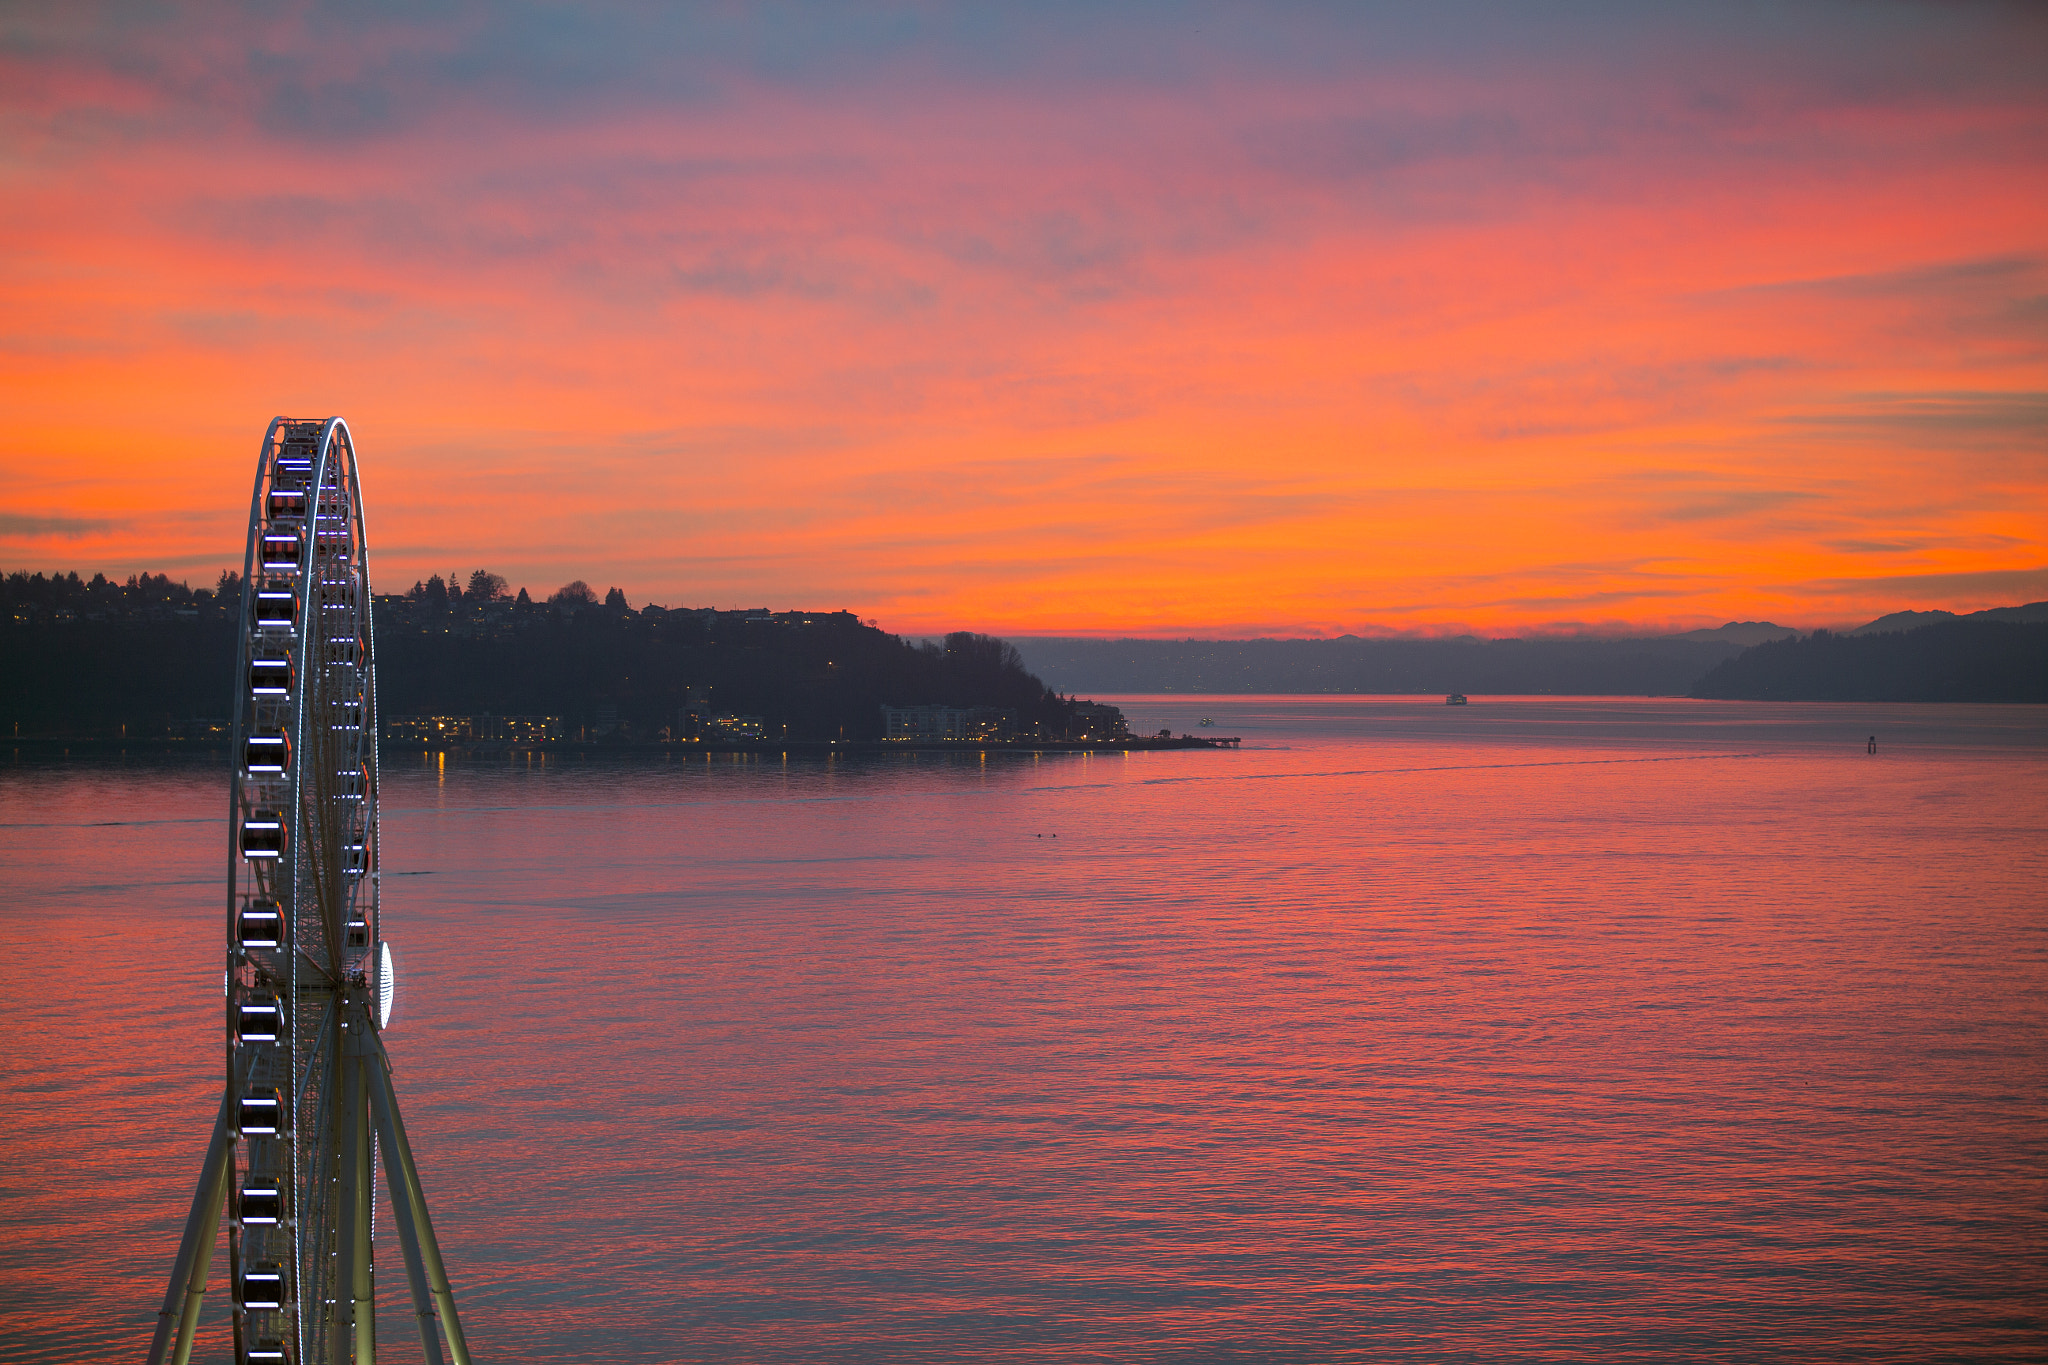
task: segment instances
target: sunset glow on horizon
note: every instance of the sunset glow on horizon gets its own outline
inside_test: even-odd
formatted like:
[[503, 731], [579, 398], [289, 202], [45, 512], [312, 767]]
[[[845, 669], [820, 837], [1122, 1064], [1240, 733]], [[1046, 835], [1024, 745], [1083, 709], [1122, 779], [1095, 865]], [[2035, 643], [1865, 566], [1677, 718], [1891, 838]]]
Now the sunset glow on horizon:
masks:
[[363, 457], [373, 576], [382, 590], [484, 567], [541, 596], [572, 577], [672, 606], [847, 608], [894, 631], [1225, 636], [1680, 629], [1745, 619], [1848, 626], [1900, 608], [1972, 609], [2048, 599], [2048, 18], [1990, 5], [1814, 5], [1717, 11], [1587, 6], [1542, 23], [1513, 8], [950, 9], [519, 7], [365, 21], [346, 8], [80, 7], [0, 18], [5, 327], [0, 329], [0, 570], [164, 571], [198, 585], [239, 561], [255, 450], [272, 415], [347, 417]]

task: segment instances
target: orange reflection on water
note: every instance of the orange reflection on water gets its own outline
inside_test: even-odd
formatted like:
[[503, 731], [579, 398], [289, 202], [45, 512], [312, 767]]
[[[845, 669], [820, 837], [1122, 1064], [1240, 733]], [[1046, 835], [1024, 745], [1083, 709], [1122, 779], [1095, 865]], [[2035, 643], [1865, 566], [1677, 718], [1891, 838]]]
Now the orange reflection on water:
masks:
[[[2047, 1014], [2038, 952], [2048, 727], [2027, 707], [1885, 708], [1595, 700], [1145, 698], [1123, 704], [1148, 729], [1211, 714], [1244, 751], [730, 764], [466, 763], [389, 774], [386, 867], [386, 915], [406, 976], [389, 1046], [470, 1335], [492, 1359], [1063, 1359], [1483, 1357], [1496, 1360], [2028, 1356], [2040, 1343], [2038, 1178]], [[23, 1175], [0, 1199], [19, 1332], [0, 1360], [97, 1358], [138, 1346], [159, 1298], [215, 1084], [218, 784], [211, 772], [13, 767], [0, 780], [8, 839], [5, 992], [18, 1037], [0, 1130]], [[405, 1354], [404, 1305], [386, 1298], [387, 1340]], [[191, 823], [99, 825], [110, 809]]]

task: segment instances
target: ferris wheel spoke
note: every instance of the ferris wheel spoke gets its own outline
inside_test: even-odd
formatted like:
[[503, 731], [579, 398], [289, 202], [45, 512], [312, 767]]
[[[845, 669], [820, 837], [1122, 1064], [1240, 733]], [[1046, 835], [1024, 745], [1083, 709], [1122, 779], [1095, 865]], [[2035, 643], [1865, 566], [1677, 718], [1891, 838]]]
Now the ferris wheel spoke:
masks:
[[[309, 1048], [294, 1091], [294, 1109], [296, 1113], [303, 1105], [305, 1095], [316, 1065], [325, 1055], [324, 1048]], [[312, 1035], [315, 1039], [325, 1039], [333, 1019], [334, 1001], [330, 998]]]
[[297, 960], [312, 973], [318, 984], [330, 987], [339, 984], [339, 980], [327, 965], [303, 948], [297, 950]]

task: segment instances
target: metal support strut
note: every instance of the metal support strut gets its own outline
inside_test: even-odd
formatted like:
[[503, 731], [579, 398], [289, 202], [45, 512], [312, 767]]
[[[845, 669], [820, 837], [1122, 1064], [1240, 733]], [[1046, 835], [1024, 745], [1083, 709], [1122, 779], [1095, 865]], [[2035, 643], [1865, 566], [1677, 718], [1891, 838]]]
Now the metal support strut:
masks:
[[187, 1365], [192, 1351], [199, 1311], [204, 1295], [234, 1152], [232, 1092], [224, 1091], [221, 1107], [208, 1146], [195, 1196], [183, 1233], [157, 1329], [147, 1359], [149, 1365]]
[[345, 1214], [353, 1222], [354, 1234], [350, 1271], [354, 1306], [355, 1346], [354, 1365], [374, 1365], [376, 1351], [372, 1213], [376, 1191], [372, 1149], [372, 1123], [368, 1112], [367, 1073], [381, 1062], [367, 1040], [372, 1036], [368, 1010], [356, 1011], [356, 1027], [351, 1029], [347, 1061], [351, 1098], [353, 1211]]
[[[389, 1077], [389, 1060], [380, 1040], [371, 1034], [378, 1056], [365, 1059], [364, 1074], [369, 1084], [373, 1110], [392, 1179], [391, 1195], [406, 1248], [409, 1272], [417, 1258], [439, 1317], [453, 1365], [472, 1365], [410, 1147]], [[423, 1338], [428, 1335], [427, 1314], [419, 1305]], [[422, 1287], [415, 1280], [415, 1294]]]
[[374, 1365], [374, 1302], [371, 1286], [372, 1253], [368, 1210], [375, 1191], [369, 1177], [369, 1142], [365, 1075], [367, 1020], [363, 1012], [345, 999], [340, 1012], [344, 1037], [339, 1064], [341, 1105], [333, 1114], [339, 1130], [336, 1144], [348, 1203], [337, 1210], [340, 1279], [332, 1328], [331, 1360], [358, 1365]]
[[[402, 1196], [407, 1182], [394, 1144], [386, 1134], [386, 1126], [381, 1119], [382, 1103], [373, 1081], [372, 1088], [373, 1104], [378, 1113], [377, 1126], [380, 1137], [379, 1143], [398, 1227], [425, 1365], [443, 1365], [438, 1326], [414, 1224], [410, 1199]], [[382, 1066], [381, 1058], [371, 1065]]]

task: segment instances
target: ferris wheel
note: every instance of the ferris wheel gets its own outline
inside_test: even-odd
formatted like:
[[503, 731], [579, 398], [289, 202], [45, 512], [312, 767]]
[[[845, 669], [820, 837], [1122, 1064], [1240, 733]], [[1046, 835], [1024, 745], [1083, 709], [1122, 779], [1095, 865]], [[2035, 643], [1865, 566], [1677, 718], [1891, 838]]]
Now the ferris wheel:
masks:
[[150, 1365], [187, 1365], [223, 1208], [227, 1213], [236, 1365], [373, 1365], [376, 1348], [374, 1265], [376, 1165], [384, 1166], [426, 1361], [440, 1365], [443, 1340], [455, 1365], [470, 1361], [397, 1102], [381, 1035], [394, 1003], [394, 965], [379, 923], [377, 719], [371, 597], [356, 453], [345, 421], [276, 418], [265, 433], [251, 504], [235, 687], [227, 888], [225, 1090], [149, 1358]]

